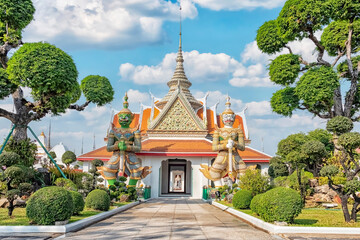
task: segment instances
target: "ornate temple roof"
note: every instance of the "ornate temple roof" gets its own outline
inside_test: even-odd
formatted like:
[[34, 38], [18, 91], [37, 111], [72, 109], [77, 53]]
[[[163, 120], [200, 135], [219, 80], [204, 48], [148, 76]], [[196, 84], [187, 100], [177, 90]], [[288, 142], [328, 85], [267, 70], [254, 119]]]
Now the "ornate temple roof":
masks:
[[192, 84], [191, 83], [186, 76], [183, 64], [184, 61], [182, 53], [181, 36], [181, 30], [180, 32], [179, 48], [178, 51], [176, 61], [177, 65], [171, 80], [169, 80], [167, 84], [169, 88], [169, 91], [166, 96], [156, 103], [156, 107], [160, 109], [163, 109], [166, 104], [177, 89], [180, 88], [183, 93], [184, 94], [194, 110], [195, 110], [201, 107], [202, 105], [200, 102], [195, 99], [189, 90], [189, 88]]

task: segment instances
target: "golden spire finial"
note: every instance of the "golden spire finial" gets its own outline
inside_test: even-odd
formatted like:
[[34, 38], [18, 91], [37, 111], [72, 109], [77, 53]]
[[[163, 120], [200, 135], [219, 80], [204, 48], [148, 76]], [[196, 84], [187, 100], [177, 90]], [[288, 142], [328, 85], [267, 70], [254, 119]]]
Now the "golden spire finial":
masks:
[[228, 94], [226, 98], [226, 102], [225, 104], [226, 108], [224, 112], [221, 114], [234, 114], [234, 113], [230, 107], [231, 106], [230, 99], [229, 95]]

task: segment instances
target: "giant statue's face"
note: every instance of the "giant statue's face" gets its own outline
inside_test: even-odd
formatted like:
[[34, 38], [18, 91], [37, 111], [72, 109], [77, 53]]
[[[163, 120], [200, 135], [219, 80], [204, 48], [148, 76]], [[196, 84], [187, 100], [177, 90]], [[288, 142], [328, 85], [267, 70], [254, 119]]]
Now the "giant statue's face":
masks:
[[228, 127], [232, 127], [235, 119], [235, 114], [223, 114], [222, 117], [223, 124]]
[[132, 121], [133, 116], [131, 115], [133, 114], [127, 113], [120, 113], [118, 116], [118, 120], [120, 125], [124, 128], [128, 128], [130, 125]]

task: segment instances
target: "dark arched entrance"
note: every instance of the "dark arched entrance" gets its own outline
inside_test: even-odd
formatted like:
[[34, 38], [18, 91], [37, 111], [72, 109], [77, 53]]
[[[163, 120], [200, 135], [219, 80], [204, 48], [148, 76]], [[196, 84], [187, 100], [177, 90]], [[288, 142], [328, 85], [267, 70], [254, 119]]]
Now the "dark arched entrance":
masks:
[[184, 159], [170, 159], [162, 161], [161, 166], [161, 195], [177, 194], [178, 195], [191, 195], [191, 162]]

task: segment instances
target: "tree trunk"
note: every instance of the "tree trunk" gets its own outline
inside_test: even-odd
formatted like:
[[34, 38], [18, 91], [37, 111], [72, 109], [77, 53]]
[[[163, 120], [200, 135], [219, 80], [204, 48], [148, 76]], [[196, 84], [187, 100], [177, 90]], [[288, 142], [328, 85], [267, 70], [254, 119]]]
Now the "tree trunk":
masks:
[[305, 204], [305, 192], [304, 187], [301, 180], [301, 171], [298, 167], [297, 165], [296, 169], [297, 173], [297, 177], [300, 191], [300, 193], [303, 204]]
[[350, 215], [349, 213], [347, 203], [348, 205], [348, 200], [349, 196], [343, 195], [344, 196], [340, 196], [341, 200], [342, 209], [345, 221], [348, 222], [352, 221], [351, 220]]
[[355, 223], [357, 220], [357, 207], [358, 207], [360, 203], [355, 201], [352, 207], [351, 216], [351, 221], [352, 219]]
[[14, 209], [14, 206], [13, 202], [14, 204], [14, 199], [8, 199], [9, 203], [8, 210], [8, 216], [11, 217]]
[[15, 141], [19, 141], [24, 140], [27, 138], [27, 124], [25, 125], [20, 124], [22, 123], [16, 123], [15, 122], [16, 126], [13, 133], [13, 137]]

